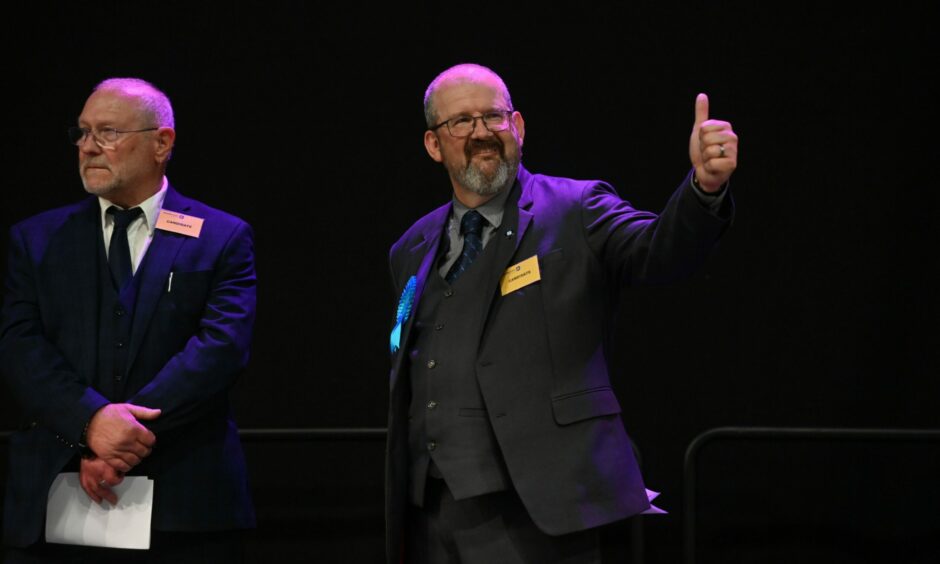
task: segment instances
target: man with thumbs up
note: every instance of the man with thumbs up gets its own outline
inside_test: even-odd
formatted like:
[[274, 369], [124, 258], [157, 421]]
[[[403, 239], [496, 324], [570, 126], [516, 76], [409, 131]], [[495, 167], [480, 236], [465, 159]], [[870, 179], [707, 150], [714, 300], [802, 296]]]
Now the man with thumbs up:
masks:
[[617, 298], [622, 286], [669, 283], [687, 276], [699, 266], [732, 219], [732, 202], [726, 185], [737, 164], [738, 140], [729, 122], [709, 119], [707, 96], [698, 95], [689, 149], [692, 168], [659, 215], [634, 209], [606, 183], [532, 174], [520, 165], [526, 126], [502, 79], [488, 67], [464, 63], [446, 70], [434, 79], [426, 90], [424, 146], [432, 160], [445, 165], [453, 193], [451, 201], [417, 221], [390, 250], [391, 273], [398, 301], [391, 338], [392, 361], [387, 462], [387, 561], [417, 563], [600, 562], [597, 527], [649, 510], [649, 498], [623, 426], [607, 368]]

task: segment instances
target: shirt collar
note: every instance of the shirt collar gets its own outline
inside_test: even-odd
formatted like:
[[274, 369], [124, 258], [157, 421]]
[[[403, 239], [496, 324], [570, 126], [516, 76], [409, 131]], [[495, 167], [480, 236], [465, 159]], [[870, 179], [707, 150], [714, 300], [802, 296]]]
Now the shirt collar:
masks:
[[[495, 196], [480, 206], [474, 209], [484, 217], [490, 226], [497, 227], [501, 224], [504, 211], [504, 206], [513, 185], [511, 183], [507, 188], [502, 190]], [[454, 224], [459, 226], [464, 214], [471, 209], [461, 203], [454, 195], [453, 200], [453, 210]]]
[[[163, 205], [168, 187], [168, 181], [164, 175], [160, 190], [156, 193], [136, 206], [142, 209], [145, 220], [145, 224], [149, 232], [153, 232], [155, 228], [155, 224]], [[100, 196], [98, 198], [102, 221], [102, 225], [106, 225], [113, 220], [106, 212], [111, 206], [116, 205]]]

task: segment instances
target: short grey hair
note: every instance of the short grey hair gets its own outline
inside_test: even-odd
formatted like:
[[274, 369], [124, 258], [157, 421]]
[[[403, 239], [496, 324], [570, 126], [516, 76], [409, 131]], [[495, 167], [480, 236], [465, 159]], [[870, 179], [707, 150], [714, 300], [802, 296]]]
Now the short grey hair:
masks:
[[482, 82], [486, 80], [495, 81], [508, 106], [509, 110], [513, 109], [511, 98], [508, 89], [501, 77], [490, 68], [477, 64], [465, 63], [453, 66], [440, 73], [427, 87], [424, 97], [424, 110], [427, 127], [430, 128], [435, 125], [439, 119], [437, 112], [433, 104], [433, 97], [436, 92], [445, 82]]
[[109, 78], [99, 83], [94, 89], [94, 92], [103, 91], [117, 91], [135, 97], [138, 101], [144, 115], [153, 121], [153, 126], [175, 128], [175, 124], [172, 106], [166, 94], [147, 81], [137, 78]]

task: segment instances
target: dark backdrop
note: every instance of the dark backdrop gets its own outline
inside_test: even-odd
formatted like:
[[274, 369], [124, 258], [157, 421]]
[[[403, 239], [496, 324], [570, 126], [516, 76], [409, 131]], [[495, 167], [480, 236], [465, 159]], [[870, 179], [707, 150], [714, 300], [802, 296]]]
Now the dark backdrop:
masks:
[[[470, 60], [490, 66], [504, 77], [527, 124], [524, 163], [533, 172], [609, 181], [637, 207], [658, 211], [689, 168], [687, 149], [696, 92], [709, 93], [713, 117], [730, 120], [741, 138], [740, 167], [732, 180], [738, 217], [706, 268], [686, 284], [625, 291], [613, 368], [626, 426], [642, 452], [647, 481], [673, 516], [646, 520], [648, 561], [673, 561], [678, 557], [681, 455], [694, 436], [717, 425], [940, 428], [936, 294], [936, 91], [927, 83], [936, 72], [935, 17], [928, 7], [846, 8], [772, 4], [574, 4], [555, 10], [496, 5], [389, 4], [328, 6], [291, 2], [192, 5], [103, 1], [39, 7], [6, 18], [3, 51], [5, 125], [2, 137], [4, 181], [0, 219], [4, 249], [9, 225], [36, 212], [82, 198], [75, 153], [65, 136], [94, 84], [108, 76], [141, 76], [166, 91], [175, 104], [178, 141], [167, 175], [181, 192], [243, 217], [255, 227], [260, 311], [250, 369], [235, 390], [236, 415], [242, 428], [384, 427], [387, 402], [387, 337], [395, 301], [388, 278], [387, 249], [412, 222], [450, 197], [446, 174], [423, 151], [422, 95], [429, 80], [449, 65]], [[381, 552], [381, 442], [248, 446], [262, 521], [258, 537], [285, 554], [326, 554], [343, 543], [367, 562]], [[838, 448], [793, 454], [771, 446], [778, 459], [746, 465], [747, 456], [712, 456], [713, 493], [747, 502], [747, 488], [774, 492], [789, 466], [844, 464]], [[937, 528], [936, 506], [918, 506], [918, 494], [936, 501], [936, 481], [892, 476], [893, 454], [874, 467], [864, 447], [856, 463], [828, 478], [805, 477], [856, 502], [883, 483], [844, 479], [874, 468], [886, 483], [900, 478], [909, 487], [911, 520]], [[908, 464], [940, 470], [932, 447], [921, 447]], [[16, 426], [16, 405], [4, 394], [0, 429]], [[288, 492], [289, 483], [305, 481], [305, 499]], [[807, 483], [787, 483], [782, 491], [798, 495]]]

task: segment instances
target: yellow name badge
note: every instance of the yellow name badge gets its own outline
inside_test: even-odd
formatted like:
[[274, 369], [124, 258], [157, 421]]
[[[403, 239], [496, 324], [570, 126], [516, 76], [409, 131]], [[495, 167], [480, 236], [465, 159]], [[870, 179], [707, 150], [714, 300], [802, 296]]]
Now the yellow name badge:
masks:
[[155, 226], [156, 228], [196, 238], [200, 237], [199, 236], [205, 219], [193, 216], [189, 216], [181, 213], [163, 209], [160, 213]]
[[504, 296], [521, 288], [540, 280], [540, 273], [537, 254], [507, 269], [501, 279], [500, 283], [501, 295]]

